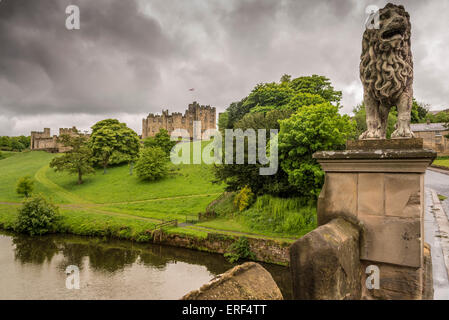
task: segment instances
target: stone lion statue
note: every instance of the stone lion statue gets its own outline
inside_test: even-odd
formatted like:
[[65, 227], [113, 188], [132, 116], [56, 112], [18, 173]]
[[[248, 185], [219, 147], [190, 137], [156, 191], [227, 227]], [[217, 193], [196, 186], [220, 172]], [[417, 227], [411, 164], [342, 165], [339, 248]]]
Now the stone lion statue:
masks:
[[358, 139], [385, 139], [387, 126], [388, 115], [392, 106], [396, 106], [398, 111], [398, 118], [392, 138], [410, 138], [414, 136], [410, 129], [410, 125], [413, 91], [412, 87], [413, 77], [413, 65], [410, 44], [411, 30], [410, 17], [402, 5], [397, 6], [390, 3], [379, 11], [379, 28], [366, 29], [363, 35], [361, 60], [360, 65], [360, 76], [364, 89], [364, 101], [366, 109], [366, 117], [367, 129]]

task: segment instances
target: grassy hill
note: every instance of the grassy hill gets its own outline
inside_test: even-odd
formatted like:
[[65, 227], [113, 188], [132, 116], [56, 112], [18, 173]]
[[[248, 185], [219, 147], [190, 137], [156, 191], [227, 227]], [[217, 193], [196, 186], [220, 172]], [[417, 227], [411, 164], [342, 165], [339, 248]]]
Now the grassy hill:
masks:
[[[303, 230], [295, 230], [287, 235], [281, 230], [259, 227], [265, 224], [265, 219], [258, 224], [254, 224], [254, 210], [241, 219], [233, 214], [221, 216], [215, 220], [196, 224], [184, 223], [188, 221], [197, 220], [198, 213], [204, 211], [209, 204], [223, 193], [225, 185], [212, 183], [213, 175], [210, 165], [203, 164], [179, 165], [169, 164], [170, 174], [164, 179], [154, 182], [144, 182], [139, 180], [136, 175], [130, 175], [128, 165], [111, 167], [104, 176], [102, 169], [98, 169], [94, 175], [86, 176], [82, 185], [78, 185], [76, 176], [63, 172], [56, 172], [48, 166], [49, 162], [58, 155], [35, 151], [14, 154], [0, 161], [0, 227], [6, 228], [13, 223], [18, 208], [22, 199], [15, 191], [16, 182], [21, 177], [28, 175], [35, 179], [35, 193], [41, 193], [59, 206], [65, 222], [65, 231], [83, 235], [115, 235], [123, 238], [136, 239], [145, 231], [164, 221], [176, 219], [181, 227], [173, 228], [172, 232], [188, 234], [203, 237], [210, 232], [234, 235], [246, 235], [250, 237], [265, 237], [292, 240], [310, 229], [310, 224]], [[269, 217], [269, 212], [264, 215]]]

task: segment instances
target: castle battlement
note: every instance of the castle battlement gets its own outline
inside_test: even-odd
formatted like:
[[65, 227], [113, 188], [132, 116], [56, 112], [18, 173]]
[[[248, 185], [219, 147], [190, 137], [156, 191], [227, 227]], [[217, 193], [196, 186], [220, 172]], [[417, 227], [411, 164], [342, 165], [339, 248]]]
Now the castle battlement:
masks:
[[[51, 136], [50, 128], [44, 128], [44, 131], [40, 132], [41, 131], [31, 131], [31, 137], [30, 150], [42, 150], [52, 152], [65, 152], [70, 149], [58, 142], [58, 136], [56, 135]], [[59, 128], [59, 135], [65, 134], [74, 135], [77, 131], [76, 126], [71, 128]]]
[[216, 129], [216, 109], [215, 107], [200, 105], [196, 102], [191, 103], [193, 104], [189, 104], [187, 109], [183, 114], [179, 112], [174, 112], [170, 114], [168, 109], [164, 110], [159, 114], [149, 113], [147, 117], [142, 120], [142, 139], [153, 136], [161, 129], [165, 129], [170, 133], [177, 129], [186, 129], [193, 138], [193, 121], [201, 121], [202, 132], [208, 129]]

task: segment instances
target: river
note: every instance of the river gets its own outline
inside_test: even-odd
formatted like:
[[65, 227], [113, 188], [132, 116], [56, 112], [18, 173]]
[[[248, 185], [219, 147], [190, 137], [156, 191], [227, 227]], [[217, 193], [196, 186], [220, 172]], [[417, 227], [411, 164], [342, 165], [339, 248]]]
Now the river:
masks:
[[[126, 241], [64, 235], [51, 235], [39, 237], [32, 237], [0, 231], [0, 299], [178, 299], [191, 290], [197, 289], [217, 275], [235, 266], [228, 262], [220, 255], [173, 247], [149, 244], [138, 244]], [[291, 298], [290, 275], [288, 268], [269, 264], [261, 264], [270, 272], [280, 288], [286, 300]], [[80, 289], [66, 289], [66, 268], [71, 265], [79, 268]]]

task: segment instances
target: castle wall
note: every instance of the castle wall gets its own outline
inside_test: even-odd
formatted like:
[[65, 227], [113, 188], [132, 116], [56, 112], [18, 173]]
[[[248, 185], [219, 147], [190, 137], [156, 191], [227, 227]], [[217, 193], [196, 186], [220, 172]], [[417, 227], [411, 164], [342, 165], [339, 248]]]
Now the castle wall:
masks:
[[[31, 134], [31, 139], [30, 150], [42, 150], [52, 152], [57, 152], [62, 153], [70, 150], [70, 147], [66, 147], [57, 141], [58, 137], [55, 135], [51, 136], [49, 128], [44, 128], [44, 132], [32, 131]], [[75, 126], [71, 128], [59, 128], [59, 135], [65, 134], [74, 135], [77, 130]]]
[[167, 130], [171, 134], [176, 129], [186, 129], [192, 138], [194, 134], [193, 129], [193, 121], [201, 121], [201, 133], [208, 129], [216, 129], [216, 111], [215, 107], [205, 106], [200, 106], [197, 102], [193, 102], [188, 108], [183, 115], [177, 112], [170, 114], [168, 110], [163, 110], [161, 115], [155, 115], [150, 113], [147, 118], [142, 120], [142, 137], [143, 139], [154, 136], [162, 129]]

